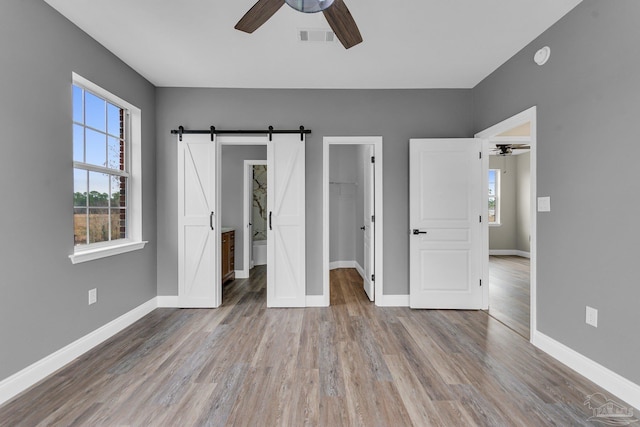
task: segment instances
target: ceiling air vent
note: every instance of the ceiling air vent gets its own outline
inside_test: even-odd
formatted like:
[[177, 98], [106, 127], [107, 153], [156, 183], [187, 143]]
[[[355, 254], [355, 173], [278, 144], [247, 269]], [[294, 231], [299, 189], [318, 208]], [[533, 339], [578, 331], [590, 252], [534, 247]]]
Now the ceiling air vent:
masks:
[[298, 31], [298, 37], [299, 41], [304, 42], [332, 42], [336, 39], [334, 34], [331, 30], [315, 29], [303, 29]]

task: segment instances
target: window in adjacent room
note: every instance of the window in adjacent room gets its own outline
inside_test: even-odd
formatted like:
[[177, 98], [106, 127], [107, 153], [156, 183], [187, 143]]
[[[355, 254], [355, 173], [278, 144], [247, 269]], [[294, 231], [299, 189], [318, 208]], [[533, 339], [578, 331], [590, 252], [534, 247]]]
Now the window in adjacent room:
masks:
[[140, 129], [140, 110], [74, 73], [72, 91], [74, 193], [73, 198], [74, 254], [70, 256], [74, 263], [103, 257], [141, 248], [145, 244], [141, 240]]
[[490, 169], [488, 182], [489, 186], [488, 191], [488, 200], [489, 224], [498, 225], [500, 224], [500, 169]]

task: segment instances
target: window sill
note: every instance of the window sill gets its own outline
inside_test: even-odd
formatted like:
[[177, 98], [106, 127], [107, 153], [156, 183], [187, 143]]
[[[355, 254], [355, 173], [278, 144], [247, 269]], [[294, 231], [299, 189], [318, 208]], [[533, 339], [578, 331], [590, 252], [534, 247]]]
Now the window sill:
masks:
[[73, 254], [69, 255], [72, 264], [76, 264], [94, 260], [107, 257], [125, 253], [141, 249], [146, 245], [147, 241], [138, 241], [136, 242], [130, 242], [85, 250], [81, 251], [77, 251]]
[[499, 223], [489, 223], [489, 227], [499, 227], [503, 224]]

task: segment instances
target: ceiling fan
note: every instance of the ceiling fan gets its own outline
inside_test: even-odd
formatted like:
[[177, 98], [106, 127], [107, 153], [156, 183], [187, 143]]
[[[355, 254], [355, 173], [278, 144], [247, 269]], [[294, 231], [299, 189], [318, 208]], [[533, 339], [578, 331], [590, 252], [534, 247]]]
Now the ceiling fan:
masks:
[[491, 154], [502, 156], [512, 155], [514, 150], [526, 150], [530, 149], [530, 146], [525, 144], [496, 144], [496, 148], [491, 150]]
[[286, 3], [295, 10], [306, 13], [316, 13], [322, 11], [325, 17], [334, 33], [346, 49], [348, 49], [362, 42], [363, 40], [355, 21], [343, 0], [258, 0], [255, 4], [240, 20], [234, 27], [237, 29], [251, 34], [269, 19]]

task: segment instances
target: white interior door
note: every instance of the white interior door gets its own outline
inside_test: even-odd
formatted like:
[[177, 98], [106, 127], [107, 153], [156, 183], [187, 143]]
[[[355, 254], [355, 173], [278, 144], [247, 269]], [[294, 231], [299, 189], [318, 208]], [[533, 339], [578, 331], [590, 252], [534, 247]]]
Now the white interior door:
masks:
[[183, 135], [183, 141], [178, 142], [178, 226], [179, 231], [178, 242], [178, 285], [179, 307], [216, 307], [220, 304], [216, 283], [219, 278], [218, 269], [218, 249], [217, 234], [215, 230], [216, 176], [216, 147], [208, 135]]
[[267, 194], [268, 215], [267, 234], [267, 282], [267, 307], [304, 307], [306, 302], [305, 230], [305, 141], [301, 139], [299, 134], [275, 134], [267, 146], [267, 180], [269, 187]]
[[374, 150], [373, 146], [365, 146], [363, 150], [363, 157], [359, 160], [364, 162], [364, 180], [363, 184], [364, 202], [364, 252], [364, 267], [365, 277], [363, 282], [365, 291], [370, 300], [374, 302], [375, 288], [375, 283], [374, 279], [375, 271], [375, 229], [373, 219], [375, 215], [375, 164], [372, 160]]
[[479, 139], [410, 139], [410, 304], [411, 308], [480, 309], [482, 304], [481, 271], [481, 185], [482, 181], [481, 166], [481, 145]]

